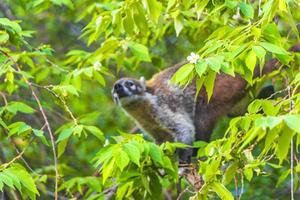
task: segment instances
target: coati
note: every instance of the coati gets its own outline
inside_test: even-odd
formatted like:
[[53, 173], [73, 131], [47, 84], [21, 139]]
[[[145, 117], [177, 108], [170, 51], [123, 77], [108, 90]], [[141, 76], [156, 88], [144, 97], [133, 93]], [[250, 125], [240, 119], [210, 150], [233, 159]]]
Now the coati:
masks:
[[[147, 83], [143, 78], [139, 80], [132, 78], [121, 78], [113, 85], [112, 94], [115, 102], [123, 108], [136, 122], [141, 129], [152, 136], [158, 144], [167, 141], [172, 141], [184, 143], [190, 145], [196, 140], [201, 140], [208, 141], [212, 132], [214, 125], [218, 118], [230, 114], [235, 105], [245, 96], [247, 83], [243, 78], [238, 75], [234, 77], [220, 72], [216, 77], [212, 97], [208, 103], [205, 88], [202, 88], [195, 102], [195, 96], [196, 92], [195, 83], [190, 84], [184, 89], [170, 83], [170, 79], [179, 68], [187, 62], [183, 62], [154, 75]], [[272, 58], [264, 67], [262, 75], [268, 73], [279, 67], [278, 61]], [[182, 162], [189, 162], [192, 153], [192, 148], [185, 150], [179, 150], [179, 157]], [[300, 43], [289, 50], [293, 51], [300, 51]], [[256, 77], [260, 75], [258, 66], [254, 73]]]

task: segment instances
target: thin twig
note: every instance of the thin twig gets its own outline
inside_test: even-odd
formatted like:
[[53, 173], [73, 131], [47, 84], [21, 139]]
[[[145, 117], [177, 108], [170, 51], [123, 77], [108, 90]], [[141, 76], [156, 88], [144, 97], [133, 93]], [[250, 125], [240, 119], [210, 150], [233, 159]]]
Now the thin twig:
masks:
[[[52, 146], [53, 157], [54, 161], [55, 175], [55, 191], [54, 193], [55, 195], [54, 199], [57, 200], [58, 200], [58, 181], [59, 177], [58, 166], [58, 161], [55, 146], [55, 141], [53, 133], [51, 128], [47, 117], [39, 99], [36, 93], [33, 88], [32, 84], [29, 82], [25, 76], [23, 76], [23, 78], [25, 82], [29, 87], [31, 91], [33, 96], [37, 103], [40, 111], [44, 120], [46, 126], [49, 134]], [[0, 49], [0, 52], [3, 54], [14, 63], [16, 67], [18, 72], [21, 72], [21, 69], [18, 64], [9, 54], [4, 51]]]
[[55, 87], [53, 85], [45, 86], [39, 85], [35, 83], [30, 82], [31, 85], [36, 87], [39, 88], [47, 90], [48, 92], [52, 94], [57, 98], [60, 100], [63, 105], [63, 106], [74, 122], [75, 125], [78, 125], [77, 119], [75, 117], [68, 106], [64, 98], [63, 98], [56, 93], [51, 89], [51, 88]]
[[8, 105], [8, 102], [4, 93], [0, 91], [0, 95], [2, 96], [5, 106]]
[[3, 170], [5, 169], [17, 160], [21, 158], [22, 158], [22, 156], [25, 152], [30, 144], [33, 142], [34, 138], [31, 138], [31, 139], [23, 150], [16, 156], [11, 160], [9, 162], [5, 163], [0, 166], [0, 169]]
[[241, 190], [238, 197], [238, 200], [241, 200], [242, 195], [244, 191], [244, 179], [243, 174], [244, 173], [240, 172], [241, 180]]
[[[291, 142], [290, 146], [291, 144], [290, 153], [290, 171], [291, 179], [290, 184], [291, 200], [294, 200], [294, 174], [293, 170], [294, 166], [294, 158], [293, 160], [294, 152], [293, 137], [292, 135], [290, 143]], [[293, 100], [291, 98], [290, 101], [290, 112], [292, 111], [294, 106], [293, 104]], [[288, 86], [288, 93], [290, 99], [291, 97], [291, 86]]]
[[188, 192], [189, 192], [189, 187], [186, 188], [180, 193], [176, 199], [176, 200], [180, 200], [185, 193]]
[[234, 180], [235, 186], [236, 196], [238, 197], [239, 196], [238, 185], [238, 181], [236, 176], [234, 176]]
[[[14, 140], [10, 138], [10, 141], [13, 145], [17, 154], [21, 154], [21, 151], [16, 144], [15, 140]], [[25, 160], [23, 156], [20, 157], [20, 158], [24, 163], [29, 170], [34, 173], [36, 173], [30, 166], [26, 160]], [[4, 101], [6, 107], [8, 104], [8, 102], [4, 93], [2, 92], [0, 92], [0, 94], [2, 97]], [[9, 135], [8, 130], [6, 130], [5, 128], [3, 129], [6, 134]], [[44, 126], [40, 129], [44, 129], [45, 124]]]

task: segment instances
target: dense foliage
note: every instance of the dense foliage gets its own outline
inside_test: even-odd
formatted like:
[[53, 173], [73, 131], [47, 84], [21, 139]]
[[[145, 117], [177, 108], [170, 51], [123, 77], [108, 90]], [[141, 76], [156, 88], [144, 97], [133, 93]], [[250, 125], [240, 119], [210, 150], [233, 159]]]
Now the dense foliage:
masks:
[[[106, 198], [125, 199], [164, 199], [168, 198], [189, 199], [241, 199], [287, 199], [300, 198], [299, 190], [300, 100], [299, 92], [300, 82], [300, 54], [287, 51], [292, 46], [299, 43], [300, 2], [296, 0], [261, 0], [257, 1], [243, 0], [172, 0], [166, 1], [150, 0], [102, 1], [80, 0], [0, 0], [0, 189], [2, 197], [12, 199], [102, 199]], [[128, 134], [135, 125], [113, 102], [110, 93], [112, 83], [120, 77], [128, 76], [149, 78], [155, 73], [185, 59], [193, 52], [200, 58], [183, 66], [173, 77], [172, 81], [183, 87], [195, 79], [198, 92], [204, 86], [210, 99], [217, 73], [238, 74], [248, 81], [247, 94], [243, 102], [249, 103], [246, 114], [238, 117], [221, 119], [214, 131], [213, 139], [209, 144], [202, 141], [195, 142], [194, 147], [199, 149], [193, 165], [188, 168], [195, 174], [191, 177], [182, 177], [178, 172], [179, 167], [175, 152], [176, 148], [186, 148], [183, 144], [168, 142], [158, 146], [142, 134]], [[272, 58], [278, 59], [279, 70], [260, 78], [252, 79], [255, 65], [262, 67]], [[271, 84], [275, 85], [276, 93], [265, 99], [255, 99], [261, 88]]]

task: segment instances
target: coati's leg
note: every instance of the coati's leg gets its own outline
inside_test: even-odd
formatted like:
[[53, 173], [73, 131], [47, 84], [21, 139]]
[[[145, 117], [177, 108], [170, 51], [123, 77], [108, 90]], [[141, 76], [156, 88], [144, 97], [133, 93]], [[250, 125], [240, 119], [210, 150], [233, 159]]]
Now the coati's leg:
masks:
[[[181, 123], [177, 125], [175, 133], [176, 132], [175, 142], [178, 142], [183, 143], [188, 145], [192, 145], [195, 140], [195, 129], [193, 124], [189, 123]], [[184, 149], [178, 149], [177, 151], [179, 158], [180, 162], [186, 163], [190, 163], [191, 162], [191, 158], [193, 154], [193, 148], [191, 147]]]

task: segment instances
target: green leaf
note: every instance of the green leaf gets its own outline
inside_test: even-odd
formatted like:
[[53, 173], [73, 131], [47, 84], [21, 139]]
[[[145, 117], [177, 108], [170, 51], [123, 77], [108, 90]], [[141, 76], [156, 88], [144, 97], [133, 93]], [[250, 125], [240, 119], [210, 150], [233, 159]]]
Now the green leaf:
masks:
[[266, 116], [268, 117], [262, 117], [255, 120], [255, 126], [260, 127], [265, 130], [268, 128], [272, 129], [282, 122], [282, 118], [280, 117]]
[[49, 144], [45, 136], [43, 131], [41, 130], [33, 129], [33, 131], [34, 135], [40, 138], [43, 143], [44, 144], [48, 146], [49, 146]]
[[230, 75], [234, 77], [235, 75], [234, 69], [233, 65], [230, 64], [226, 62], [223, 62], [221, 66], [221, 70], [225, 73]]
[[253, 73], [254, 70], [256, 65], [256, 55], [254, 51], [252, 49], [247, 55], [245, 61], [247, 68]]
[[244, 174], [246, 178], [249, 182], [252, 180], [253, 174], [253, 169], [249, 167], [246, 167], [243, 171]]
[[276, 107], [274, 106], [272, 101], [268, 100], [262, 100], [262, 106], [263, 110], [267, 115], [274, 116], [278, 114], [280, 107]]
[[84, 126], [84, 128], [95, 136], [101, 141], [104, 141], [104, 135], [103, 133], [98, 127], [94, 126]]
[[216, 76], [216, 72], [215, 72], [211, 70], [209, 71], [204, 83], [205, 86], [208, 99], [208, 102], [212, 96], [214, 87], [214, 83]]
[[262, 101], [260, 100], [254, 100], [250, 105], [249, 103], [248, 109], [247, 109], [250, 114], [252, 114], [257, 113], [260, 109], [262, 105]]
[[193, 70], [194, 69], [194, 65], [190, 63], [189, 63], [187, 64], [186, 64], [179, 68], [179, 71], [178, 69], [174, 75], [173, 74], [172, 81], [175, 81], [173, 82], [178, 83], [185, 79], [186, 77], [190, 75], [190, 74]]
[[223, 56], [218, 56], [214, 57], [210, 57], [206, 59], [206, 61], [210, 67], [210, 68], [216, 72], [220, 72], [219, 71], [223, 62], [224, 58]]
[[155, 23], [158, 23], [158, 20], [161, 14], [162, 8], [162, 3], [156, 0], [147, 0], [147, 5], [148, 11], [150, 15], [151, 20]]
[[14, 21], [12, 21], [7, 18], [0, 18], [0, 25], [2, 25], [2, 26], [11, 28], [15, 33], [21, 34], [22, 29], [19, 24]]
[[216, 192], [219, 197], [223, 200], [234, 200], [233, 196], [232, 195], [227, 189], [224, 185], [218, 182], [213, 182], [211, 185], [211, 189], [215, 192]]
[[123, 145], [123, 149], [127, 154], [130, 160], [137, 165], [140, 166], [140, 158], [141, 154], [139, 149], [132, 143], [127, 143]]
[[278, 143], [276, 151], [276, 154], [279, 160], [280, 165], [281, 164], [283, 160], [287, 158], [288, 152], [290, 147], [290, 143], [294, 133], [291, 129], [287, 128], [285, 128], [284, 131], [281, 132], [281, 134], [278, 139]]
[[253, 46], [252, 50], [255, 52], [256, 56], [260, 59], [264, 59], [266, 54], [266, 51], [260, 46]]
[[142, 33], [146, 33], [144, 32], [148, 31], [148, 25], [147, 20], [145, 16], [146, 16], [144, 9], [139, 3], [137, 3], [135, 4], [136, 12], [134, 12], [134, 19], [135, 23]]
[[79, 96], [77, 89], [72, 85], [57, 85], [59, 86], [54, 86], [53, 89], [53, 91], [57, 92], [63, 95], [63, 96], [67, 96], [68, 94], [72, 94], [76, 96]]
[[0, 181], [4, 183], [6, 185], [11, 188], [14, 188], [14, 186], [13, 182], [10, 177], [3, 173], [0, 173]]
[[9, 35], [5, 32], [7, 31], [0, 31], [0, 44], [6, 43], [8, 41], [9, 37]]
[[66, 129], [65, 129], [62, 131], [61, 132], [59, 135], [59, 136], [56, 142], [57, 143], [65, 139], [70, 137], [71, 136], [73, 132], [73, 128], [68, 128]]
[[104, 185], [108, 177], [110, 177], [115, 168], [115, 164], [116, 160], [113, 158], [111, 159], [103, 165], [102, 171], [103, 183]]
[[123, 19], [123, 25], [126, 32], [130, 35], [132, 35], [134, 31], [134, 22], [132, 14], [131, 9], [127, 9], [126, 11], [126, 15]]
[[17, 176], [22, 185], [27, 189], [35, 194], [39, 194], [39, 193], [34, 182], [34, 181], [30, 175], [25, 169], [24, 167], [18, 164], [13, 164], [10, 170], [15, 176]]
[[300, 116], [299, 114], [297, 115], [286, 115], [284, 118], [284, 120], [287, 126], [291, 129], [299, 133], [300, 133]]
[[28, 133], [26, 132], [31, 131], [32, 128], [30, 126], [23, 122], [16, 122], [12, 124], [11, 124], [8, 126], [9, 130], [9, 136], [16, 134], [20, 135], [20, 134], [24, 133]]
[[69, 138], [65, 138], [67, 139], [61, 140], [58, 144], [57, 150], [58, 148], [57, 152], [58, 151], [57, 155], [58, 153], [58, 159], [65, 151], [65, 149], [68, 143]]
[[276, 54], [289, 55], [289, 54], [286, 50], [279, 46], [266, 42], [260, 42], [259, 44], [268, 51]]
[[121, 149], [117, 151], [115, 151], [114, 156], [114, 157], [116, 161], [116, 163], [120, 170], [123, 171], [124, 168], [128, 165], [130, 160], [126, 152]]
[[149, 153], [152, 159], [153, 160], [155, 161], [163, 166], [162, 152], [160, 148], [156, 145], [152, 143], [149, 144], [150, 150], [150, 152]]
[[178, 37], [184, 26], [183, 24], [183, 20], [181, 15], [178, 15], [174, 20], [174, 26], [176, 34], [177, 38]]
[[281, 130], [278, 128], [274, 128], [270, 130], [269, 130], [266, 137], [265, 142], [264, 148], [262, 152], [262, 154], [268, 152], [269, 150], [272, 146], [272, 145], [276, 144], [275, 141], [277, 137], [278, 137]]
[[252, 19], [254, 16], [254, 11], [253, 7], [249, 4], [243, 2], [239, 4], [240, 9], [244, 16], [246, 16], [248, 18]]
[[35, 112], [35, 110], [29, 106], [24, 103], [20, 102], [11, 102], [7, 105], [6, 109], [10, 112], [14, 114], [16, 114], [18, 112], [26, 113], [27, 114], [31, 114]]
[[223, 176], [223, 180], [222, 181], [224, 185], [225, 185], [229, 184], [232, 180], [238, 168], [238, 164], [235, 162], [234, 162], [228, 166]]
[[134, 56], [135, 56], [141, 60], [144, 61], [151, 62], [151, 59], [149, 55], [148, 48], [144, 45], [137, 43], [133, 42], [129, 42], [128, 44]]
[[278, 180], [276, 184], [276, 187], [280, 187], [279, 186], [285, 179], [286, 181], [286, 179], [290, 173], [290, 169], [287, 170], [281, 173], [280, 178], [279, 176]]
[[83, 125], [75, 125], [72, 130], [73, 134], [80, 137], [84, 127]]
[[94, 77], [99, 84], [103, 86], [107, 85], [106, 84], [105, 80], [101, 74], [99, 73], [94, 71]]

